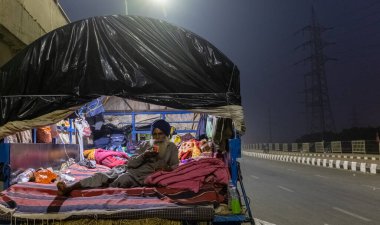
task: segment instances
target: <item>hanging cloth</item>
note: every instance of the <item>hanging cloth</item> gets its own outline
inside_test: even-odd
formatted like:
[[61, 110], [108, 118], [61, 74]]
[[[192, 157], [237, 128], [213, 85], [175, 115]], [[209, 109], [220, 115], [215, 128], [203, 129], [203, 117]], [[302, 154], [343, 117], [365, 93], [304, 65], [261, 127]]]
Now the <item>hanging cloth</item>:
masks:
[[212, 139], [213, 133], [213, 121], [215, 117], [210, 115], [208, 117], [207, 115], [206, 130], [206, 134], [209, 139]]
[[196, 139], [198, 140], [203, 139], [206, 134], [206, 128], [207, 118], [207, 114], [201, 114], [198, 124], [196, 134]]

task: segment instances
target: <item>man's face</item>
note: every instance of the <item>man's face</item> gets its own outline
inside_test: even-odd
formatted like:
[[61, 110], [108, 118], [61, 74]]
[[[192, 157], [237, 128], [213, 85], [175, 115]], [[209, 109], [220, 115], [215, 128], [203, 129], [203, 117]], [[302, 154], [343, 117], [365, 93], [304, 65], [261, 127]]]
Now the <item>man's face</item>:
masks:
[[166, 136], [164, 132], [163, 132], [158, 128], [156, 128], [153, 130], [152, 137], [155, 142], [164, 142], [166, 140]]

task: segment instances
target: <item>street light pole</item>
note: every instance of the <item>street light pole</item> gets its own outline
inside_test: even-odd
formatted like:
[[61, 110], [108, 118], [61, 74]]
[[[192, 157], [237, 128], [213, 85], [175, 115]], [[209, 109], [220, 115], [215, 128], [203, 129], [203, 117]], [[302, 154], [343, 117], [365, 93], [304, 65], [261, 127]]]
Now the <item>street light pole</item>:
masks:
[[123, 1], [125, 2], [125, 15], [128, 15], [128, 0]]
[[166, 9], [164, 5], [161, 5], [163, 13], [165, 18], [167, 18], [167, 14]]

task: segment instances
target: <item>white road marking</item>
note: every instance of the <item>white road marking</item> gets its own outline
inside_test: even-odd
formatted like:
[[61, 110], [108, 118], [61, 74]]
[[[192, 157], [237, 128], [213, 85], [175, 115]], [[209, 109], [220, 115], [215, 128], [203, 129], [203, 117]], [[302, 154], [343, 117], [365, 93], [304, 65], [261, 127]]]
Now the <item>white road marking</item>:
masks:
[[329, 178], [327, 176], [323, 176], [318, 174], [314, 175], [317, 177], [324, 178]]
[[368, 187], [374, 190], [375, 191], [376, 190], [380, 190], [380, 187], [377, 187], [369, 185], [361, 185], [367, 187]]
[[290, 192], [294, 192], [294, 191], [288, 188], [281, 186], [276, 186], [279, 188], [286, 191]]
[[258, 225], [277, 225], [275, 224], [265, 221], [255, 218], [254, 217], [255, 224]]
[[297, 170], [291, 169], [287, 169], [290, 171], [296, 172], [295, 171]]
[[354, 213], [352, 213], [337, 207], [332, 207], [333, 209], [338, 211], [347, 215], [349, 215], [356, 218], [364, 221], [369, 222], [372, 220], [361, 216]]
[[252, 175], [249, 176], [255, 179], [259, 179], [259, 177]]

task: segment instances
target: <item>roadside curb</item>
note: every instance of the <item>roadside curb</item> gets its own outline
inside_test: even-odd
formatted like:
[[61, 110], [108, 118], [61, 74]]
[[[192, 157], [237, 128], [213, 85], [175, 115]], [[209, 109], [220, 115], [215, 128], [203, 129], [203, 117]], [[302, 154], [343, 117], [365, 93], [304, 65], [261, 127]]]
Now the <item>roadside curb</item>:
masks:
[[380, 167], [375, 163], [359, 162], [337, 159], [326, 159], [315, 158], [308, 156], [299, 156], [285, 155], [271, 154], [252, 152], [242, 151], [242, 154], [247, 156], [279, 161], [290, 162], [315, 166], [339, 169], [374, 174], [380, 174]]
[[[355, 156], [349, 155], [344, 155], [329, 153], [304, 153], [280, 152], [282, 153], [277, 153], [281, 155], [299, 156], [312, 157], [312, 156], [317, 157], [337, 158], [340, 159], [350, 159], [367, 160], [380, 161], [380, 156], [361, 156], [353, 155]], [[276, 152], [275, 152], [271, 154], [277, 154]]]

